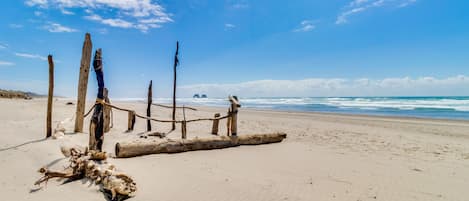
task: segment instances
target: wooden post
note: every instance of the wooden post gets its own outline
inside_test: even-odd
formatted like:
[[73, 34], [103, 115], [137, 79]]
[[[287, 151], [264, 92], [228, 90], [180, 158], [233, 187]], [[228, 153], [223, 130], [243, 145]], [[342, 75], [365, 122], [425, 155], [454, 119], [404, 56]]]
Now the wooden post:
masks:
[[[177, 73], [176, 68], [179, 62], [178, 57], [178, 53], [179, 45], [178, 40], [176, 46], [176, 51], [174, 59], [174, 66], [173, 70], [174, 70], [173, 94], [173, 107], [172, 116], [172, 120], [175, 121], [176, 105], [176, 83]], [[175, 122], [173, 122], [172, 125], [172, 130], [175, 130]]]
[[[106, 133], [110, 131], [111, 113], [112, 108], [107, 106], [104, 106], [103, 111], [104, 109], [104, 133]], [[104, 88], [103, 97], [104, 95], [104, 101], [109, 104], [110, 104], [110, 101], [108, 96], [109, 92], [107, 88]]]
[[231, 121], [231, 134], [232, 136], [236, 136], [237, 134], [237, 118], [238, 108], [241, 107], [241, 106], [238, 101], [238, 98], [235, 96], [229, 96], [229, 99], [231, 103], [231, 114], [232, 112]]
[[228, 115], [230, 116], [227, 118], [227, 125], [226, 123], [227, 127], [227, 136], [230, 136], [231, 122], [231, 108], [229, 108], [227, 114]]
[[128, 114], [128, 128], [127, 132], [129, 132], [133, 131], [135, 123], [135, 111], [129, 111]]
[[[152, 81], [151, 79], [148, 90], [147, 102], [148, 100], [147, 109], [147, 117], [151, 117], [151, 113], [152, 97]], [[151, 121], [149, 120], [147, 120], [147, 131], [151, 131]]]
[[49, 71], [49, 83], [48, 94], [47, 111], [46, 130], [46, 138], [51, 136], [52, 134], [52, 108], [53, 98], [54, 78], [54, 65], [52, 55], [48, 55]]
[[220, 117], [220, 113], [216, 113], [214, 116], [215, 120], [213, 120], [213, 122], [211, 134], [216, 135], [218, 135], [219, 124], [219, 120], [218, 119], [216, 119]]
[[75, 119], [75, 125], [74, 132], [83, 132], [83, 126], [85, 106], [87, 90], [88, 78], [91, 58], [92, 50], [92, 45], [90, 33], [86, 33], [82, 51], [82, 56], [80, 66], [80, 72], [79, 77], [78, 88], [77, 105]]
[[181, 125], [182, 139], [186, 139], [187, 136], [185, 135], [187, 135], [186, 122], [185, 110], [185, 106], [183, 104], [183, 123], [182, 121]]
[[104, 80], [102, 60], [102, 50], [98, 49], [95, 53], [93, 65], [95, 71], [98, 84], [98, 92], [96, 100], [96, 105], [94, 109], [93, 115], [91, 119], [90, 128], [90, 150], [97, 150], [101, 151], [104, 138], [104, 113], [103, 109], [104, 105], [103, 106], [104, 98]]

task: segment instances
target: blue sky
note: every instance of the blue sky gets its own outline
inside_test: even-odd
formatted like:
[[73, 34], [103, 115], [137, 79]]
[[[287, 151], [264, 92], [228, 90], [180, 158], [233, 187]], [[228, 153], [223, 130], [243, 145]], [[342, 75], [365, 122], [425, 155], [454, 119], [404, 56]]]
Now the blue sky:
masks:
[[[56, 95], [76, 97], [81, 50], [85, 32], [91, 32], [94, 49], [103, 48], [105, 81], [112, 97], [145, 97], [145, 91], [150, 79], [154, 81], [154, 93], [156, 97], [169, 97], [171, 93], [172, 77], [172, 64], [176, 41], [180, 40], [180, 61], [178, 83], [180, 97], [190, 96], [194, 93], [206, 93], [210, 96], [224, 96], [228, 94], [237, 94], [243, 96], [372, 96], [395, 95], [469, 95], [469, 34], [469, 1], [461, 0], [448, 1], [434, 0], [310, 0], [306, 1], [230, 0], [209, 1], [205, 0], [152, 1], [148, 0], [22, 0], [2, 2], [0, 24], [0, 88], [27, 90], [43, 93], [47, 92], [47, 68], [46, 55], [52, 54], [56, 62]], [[95, 96], [97, 85], [92, 71], [89, 82], [90, 99]]]

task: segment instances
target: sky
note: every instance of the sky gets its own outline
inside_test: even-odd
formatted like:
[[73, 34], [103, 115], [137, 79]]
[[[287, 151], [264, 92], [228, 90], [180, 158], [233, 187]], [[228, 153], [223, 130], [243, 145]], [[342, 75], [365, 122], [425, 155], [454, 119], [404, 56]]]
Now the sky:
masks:
[[[0, 88], [30, 91], [46, 94], [48, 85], [48, 65], [46, 58], [48, 54], [52, 54], [55, 62], [55, 95], [76, 97], [82, 47], [85, 33], [91, 33], [93, 49], [102, 48], [103, 54], [105, 84], [112, 98], [145, 98], [149, 81], [153, 80], [153, 93], [156, 98], [170, 97], [172, 92], [172, 72], [176, 41], [180, 42], [178, 74], [178, 97], [189, 97], [196, 93], [204, 93], [211, 97], [224, 97], [229, 94], [248, 97], [349, 96], [458, 96], [469, 95], [469, 1], [465, 0], [303, 0], [280, 1], [264, 0], [161, 0], [157, 1], [145, 0], [11, 0], [2, 2], [0, 24]], [[95, 98], [97, 85], [94, 72], [90, 70], [88, 99]]]

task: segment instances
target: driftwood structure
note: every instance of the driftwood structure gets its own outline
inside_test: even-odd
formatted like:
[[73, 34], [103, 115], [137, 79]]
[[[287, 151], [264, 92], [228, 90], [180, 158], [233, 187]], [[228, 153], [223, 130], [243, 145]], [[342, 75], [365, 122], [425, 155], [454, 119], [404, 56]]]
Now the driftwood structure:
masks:
[[85, 33], [85, 40], [83, 44], [82, 55], [80, 66], [78, 89], [77, 103], [75, 119], [75, 125], [74, 132], [83, 132], [83, 126], [85, 106], [87, 89], [89, 72], [91, 58], [92, 50], [92, 46], [91, 37], [89, 33]]
[[286, 133], [274, 133], [270, 134], [256, 134], [252, 135], [228, 136], [215, 136], [208, 138], [201, 138], [174, 140], [167, 139], [165, 140], [148, 141], [130, 142], [125, 142], [117, 143], [115, 147], [115, 153], [117, 158], [123, 158], [139, 156], [143, 155], [165, 153], [177, 153], [190, 151], [218, 149], [238, 146], [243, 145], [256, 145], [280, 142], [286, 137]]
[[117, 172], [115, 166], [108, 163], [102, 163], [100, 162], [106, 160], [106, 153], [86, 149], [82, 150], [79, 148], [66, 148], [62, 147], [61, 150], [64, 155], [69, 158], [70, 165], [62, 171], [52, 171], [44, 167], [39, 169], [39, 171], [43, 176], [33, 184], [39, 185], [53, 178], [66, 178], [70, 181], [85, 178], [89, 179], [96, 184], [101, 185], [103, 192], [110, 192], [110, 200], [123, 200], [134, 195], [137, 189], [136, 184], [131, 177], [125, 174]]
[[96, 102], [97, 103], [94, 108], [94, 113], [93, 113], [90, 125], [90, 133], [89, 146], [91, 150], [102, 150], [102, 146], [104, 138], [104, 112], [103, 108], [106, 103], [104, 100], [104, 80], [102, 60], [102, 50], [98, 49], [95, 53], [93, 65], [95, 71], [98, 84], [98, 92]]
[[49, 84], [48, 93], [47, 110], [46, 129], [46, 138], [51, 136], [52, 134], [52, 110], [53, 98], [54, 78], [54, 65], [52, 55], [48, 55], [49, 73]]

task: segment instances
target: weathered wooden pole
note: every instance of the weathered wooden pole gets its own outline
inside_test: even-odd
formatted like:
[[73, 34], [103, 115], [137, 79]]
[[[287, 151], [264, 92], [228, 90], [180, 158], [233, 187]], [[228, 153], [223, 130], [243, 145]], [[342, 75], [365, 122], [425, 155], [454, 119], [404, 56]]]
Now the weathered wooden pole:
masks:
[[49, 73], [49, 83], [48, 94], [47, 111], [46, 130], [46, 138], [51, 136], [52, 134], [52, 108], [53, 98], [54, 78], [54, 65], [52, 55], [48, 55]]
[[[147, 117], [151, 117], [151, 113], [152, 97], [152, 81], [151, 79], [148, 90], [148, 95], [147, 99], [148, 103], [147, 108]], [[147, 120], [147, 131], [151, 131], [151, 121], [149, 120]]]
[[[176, 49], [176, 51], [174, 59], [174, 65], [173, 69], [174, 71], [173, 94], [173, 107], [172, 116], [172, 120], [175, 121], [176, 107], [176, 83], [177, 73], [176, 68], [179, 62], [178, 57], [179, 44], [177, 40]], [[172, 130], [175, 130], [175, 122], [173, 122], [172, 125]]]
[[225, 135], [230, 136], [231, 124], [231, 120], [232, 122], [231, 117], [232, 119], [231, 114], [231, 108], [228, 108], [228, 110], [227, 114], [229, 117], [227, 119], [227, 124], [226, 122], [227, 130], [227, 134]]
[[129, 111], [128, 114], [128, 128], [127, 132], [129, 132], [133, 131], [135, 123], [135, 117], [136, 119], [135, 112], [136, 111]]
[[182, 139], [186, 139], [187, 135], [186, 123], [185, 108], [183, 105], [183, 123], [182, 121], [181, 125]]
[[91, 37], [89, 33], [85, 33], [85, 40], [83, 44], [82, 55], [80, 66], [79, 80], [78, 84], [78, 88], [77, 105], [75, 119], [75, 125], [74, 132], [83, 132], [83, 126], [85, 106], [87, 90], [88, 78], [91, 58], [92, 50], [92, 46]]
[[104, 97], [104, 80], [102, 60], [102, 50], [98, 49], [95, 53], [93, 65], [95, 71], [98, 84], [98, 91], [96, 101], [96, 106], [94, 109], [93, 115], [91, 119], [90, 128], [90, 135], [89, 146], [91, 150], [97, 150], [101, 151], [104, 138], [104, 114], [103, 107], [104, 107], [103, 103], [105, 102]]
[[[112, 108], [107, 106], [104, 106], [103, 111], [104, 109], [104, 133], [106, 133], [110, 131], [111, 116], [111, 112]], [[108, 89], [106, 88], [104, 88], [103, 97], [104, 95], [104, 101], [109, 104], [110, 104], [109, 93]]]
[[238, 98], [235, 96], [229, 96], [229, 99], [231, 103], [231, 134], [232, 136], [236, 136], [237, 134], [237, 118], [238, 108], [241, 107], [241, 106], [238, 101]]
[[219, 125], [219, 119], [216, 119], [220, 117], [220, 113], [216, 113], [214, 116], [215, 120], [213, 120], [212, 129], [211, 134], [216, 135], [218, 135]]

